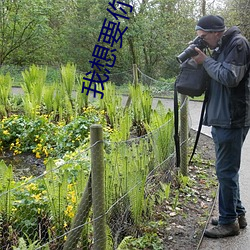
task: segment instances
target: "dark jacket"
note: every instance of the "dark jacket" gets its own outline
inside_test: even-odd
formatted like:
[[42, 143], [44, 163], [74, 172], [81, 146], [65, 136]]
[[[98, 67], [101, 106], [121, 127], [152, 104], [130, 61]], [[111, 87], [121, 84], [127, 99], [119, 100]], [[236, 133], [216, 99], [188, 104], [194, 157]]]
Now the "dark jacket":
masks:
[[213, 126], [217, 126], [225, 128], [236, 128], [250, 126], [250, 77], [249, 73], [250, 57], [250, 47], [248, 41], [240, 34], [240, 30], [236, 27], [233, 27], [225, 32], [218, 50], [214, 50], [212, 57], [207, 57], [203, 64], [205, 69], [211, 78], [208, 95], [208, 100], [205, 117], [204, 118], [204, 125]]

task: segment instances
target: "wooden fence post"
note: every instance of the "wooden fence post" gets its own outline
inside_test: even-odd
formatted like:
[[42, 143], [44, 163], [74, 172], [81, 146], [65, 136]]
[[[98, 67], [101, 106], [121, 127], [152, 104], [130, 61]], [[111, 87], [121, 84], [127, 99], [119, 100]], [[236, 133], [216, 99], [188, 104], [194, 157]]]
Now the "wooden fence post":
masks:
[[93, 229], [94, 239], [93, 250], [106, 250], [106, 227], [105, 204], [105, 198], [104, 167], [104, 158], [103, 135], [103, 131], [101, 125], [96, 124], [91, 126], [90, 130], [91, 142], [91, 157], [92, 193], [93, 217]]
[[133, 64], [133, 75], [134, 85], [138, 85], [138, 74], [137, 65], [135, 64]]

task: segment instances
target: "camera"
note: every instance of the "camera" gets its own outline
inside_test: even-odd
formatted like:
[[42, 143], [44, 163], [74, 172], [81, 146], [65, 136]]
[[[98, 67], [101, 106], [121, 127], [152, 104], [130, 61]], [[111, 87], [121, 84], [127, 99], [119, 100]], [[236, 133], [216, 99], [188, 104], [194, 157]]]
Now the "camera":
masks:
[[200, 48], [198, 49], [202, 50], [206, 48], [207, 48], [207, 44], [201, 37], [197, 36], [190, 44], [181, 54], [176, 57], [179, 63], [182, 63], [189, 58], [199, 54], [195, 51], [195, 47]]

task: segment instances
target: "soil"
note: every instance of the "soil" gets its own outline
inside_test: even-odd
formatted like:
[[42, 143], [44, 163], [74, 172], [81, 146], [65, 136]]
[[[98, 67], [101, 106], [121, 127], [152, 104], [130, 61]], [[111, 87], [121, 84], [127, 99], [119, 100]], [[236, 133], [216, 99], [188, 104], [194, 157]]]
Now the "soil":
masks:
[[[217, 192], [217, 185], [218, 185], [215, 173], [214, 162], [215, 162], [214, 145], [212, 139], [205, 135], [201, 134], [197, 148], [196, 155], [193, 164], [189, 165], [188, 175], [192, 183], [188, 183], [185, 188], [180, 187], [180, 185], [176, 183], [176, 187], [179, 192], [179, 198], [177, 207], [173, 210], [173, 202], [167, 202], [157, 209], [166, 215], [167, 227], [161, 228], [159, 230], [158, 235], [161, 235], [164, 243], [164, 250], [193, 250], [198, 249], [202, 241], [204, 231], [214, 206]], [[190, 145], [192, 147], [196, 132], [191, 131], [191, 137], [192, 139]], [[176, 192], [169, 201], [174, 200], [176, 196]]]
[[33, 176], [38, 176], [44, 173], [45, 169], [45, 166], [43, 162], [43, 159], [37, 159], [34, 154], [30, 153], [24, 153], [17, 155], [13, 155], [13, 153], [12, 152], [8, 152], [3, 155], [0, 156], [0, 160], [4, 160], [7, 166], [8, 165], [12, 165], [14, 174], [14, 177], [16, 181], [20, 179], [20, 177], [24, 177], [22, 176], [28, 177], [32, 175]]

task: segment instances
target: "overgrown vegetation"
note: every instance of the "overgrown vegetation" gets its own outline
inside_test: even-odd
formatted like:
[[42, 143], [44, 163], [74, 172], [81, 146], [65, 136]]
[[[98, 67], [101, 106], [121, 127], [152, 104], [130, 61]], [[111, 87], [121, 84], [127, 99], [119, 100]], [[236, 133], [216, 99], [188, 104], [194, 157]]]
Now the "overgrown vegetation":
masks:
[[[62, 82], [47, 84], [46, 79], [47, 69], [33, 65], [22, 73], [24, 82], [20, 84], [25, 95], [19, 96], [14, 96], [8, 91], [5, 104], [7, 112], [1, 113], [0, 132], [0, 148], [3, 156], [12, 154], [13, 156], [25, 153], [34, 154], [34, 157], [44, 159], [45, 167], [44, 174], [37, 178], [33, 176], [16, 177], [11, 166], [7, 166], [1, 161], [0, 211], [1, 217], [0, 230], [2, 237], [1, 246], [9, 247], [28, 246], [48, 246], [56, 249], [62, 247], [66, 238], [61, 236], [67, 234], [75, 214], [82, 193], [86, 185], [90, 170], [89, 147], [89, 132], [91, 124], [98, 123], [103, 125], [106, 143], [105, 150], [106, 168], [106, 208], [110, 210], [107, 221], [110, 228], [113, 247], [118, 247], [125, 234], [120, 232], [119, 228], [124, 226], [114, 218], [121, 216], [131, 222], [127, 232], [137, 231], [141, 224], [143, 219], [147, 219], [152, 212], [149, 208], [150, 198], [145, 203], [144, 196], [148, 176], [155, 164], [168, 157], [173, 148], [172, 132], [173, 126], [173, 116], [172, 112], [165, 110], [160, 102], [154, 112], [152, 108], [152, 96], [149, 90], [141, 85], [130, 86], [132, 104], [126, 108], [121, 105], [121, 98], [117, 94], [113, 84], [108, 83], [105, 88], [104, 98], [91, 103], [86, 99], [83, 103], [78, 96], [79, 84], [75, 66], [70, 64], [61, 67]], [[157, 129], [162, 126], [168, 133], [161, 133], [159, 137], [150, 133], [158, 133]], [[163, 135], [168, 143], [167, 151], [164, 144], [158, 142]], [[91, 244], [91, 226], [89, 226], [87, 240], [86, 244]], [[158, 160], [158, 150], [163, 158]], [[141, 105], [136, 104], [137, 100], [141, 100]], [[119, 199], [119, 204], [114, 206]]]
[[[105, 85], [104, 98], [90, 101], [88, 97], [79, 98], [81, 90], [79, 76], [74, 65], [68, 64], [61, 67], [61, 78], [56, 82], [47, 84], [46, 69], [33, 65], [23, 72], [23, 81], [21, 85], [25, 95], [13, 95], [8, 89], [4, 103], [5, 112], [1, 113], [0, 130], [0, 149], [3, 158], [9, 155], [15, 156], [21, 154], [33, 154], [36, 158], [44, 160], [44, 174], [38, 177], [30, 175], [16, 176], [12, 166], [7, 166], [2, 160], [0, 164], [0, 223], [1, 245], [8, 249], [21, 247], [29, 249], [40, 248], [58, 249], [63, 247], [69, 231], [84, 189], [88, 180], [90, 171], [89, 132], [91, 125], [95, 123], [103, 124], [105, 138], [105, 186], [108, 232], [108, 249], [143, 249], [152, 245], [156, 249], [163, 249], [164, 244], [161, 230], [165, 224], [164, 219], [155, 218], [155, 209], [169, 203], [173, 212], [177, 212], [180, 206], [183, 193], [192, 193], [192, 183], [188, 177], [180, 176], [175, 180], [177, 172], [173, 171], [173, 112], [164, 108], [163, 104], [159, 101], [156, 107], [152, 110], [152, 94], [149, 88], [141, 85], [128, 85], [131, 96], [131, 105], [124, 107], [114, 85], [110, 82]], [[79, 247], [89, 247], [92, 243], [92, 225], [89, 221], [85, 227]], [[8, 87], [10, 83], [10, 74], [5, 74], [0, 79], [6, 79]], [[160, 232], [154, 229], [148, 224], [162, 225]], [[164, 217], [165, 210], [157, 215]], [[208, 182], [206, 186], [210, 187], [215, 184]], [[201, 180], [207, 176], [200, 176]]]
[[[110, 21], [117, 22], [106, 9], [112, 8], [109, 4], [110, 0], [49, 1], [39, 0], [30, 1], [26, 0], [17, 0], [14, 5], [11, 1], [1, 1], [0, 6], [2, 14], [0, 29], [1, 37], [0, 65], [5, 67], [3, 71], [8, 67], [11, 71], [12, 65], [25, 66], [34, 64], [56, 66], [72, 62], [78, 66], [78, 70], [84, 73], [88, 72], [90, 68], [90, 59], [105, 18]], [[128, 82], [127, 76], [120, 72], [129, 71], [134, 63], [145, 73], [155, 79], [175, 77], [178, 71], [178, 64], [175, 58], [195, 36], [194, 27], [198, 17], [207, 14], [218, 14], [225, 17], [226, 26], [239, 25], [243, 32], [249, 39], [249, 27], [244, 24], [248, 22], [248, 2], [244, 0], [240, 1], [225, 0], [216, 5], [216, 1], [194, 0], [183, 1], [178, 0], [149, 0], [144, 1], [125, 1], [134, 7], [132, 12], [128, 14], [129, 20], [120, 23], [120, 29], [128, 28], [122, 38], [122, 48], [117, 55], [116, 63], [112, 71], [111, 80], [118, 85]], [[123, 14], [122, 10], [117, 7], [116, 14]], [[52, 82], [56, 75], [49, 74]], [[129, 12], [127, 7], [123, 6], [124, 10]]]

